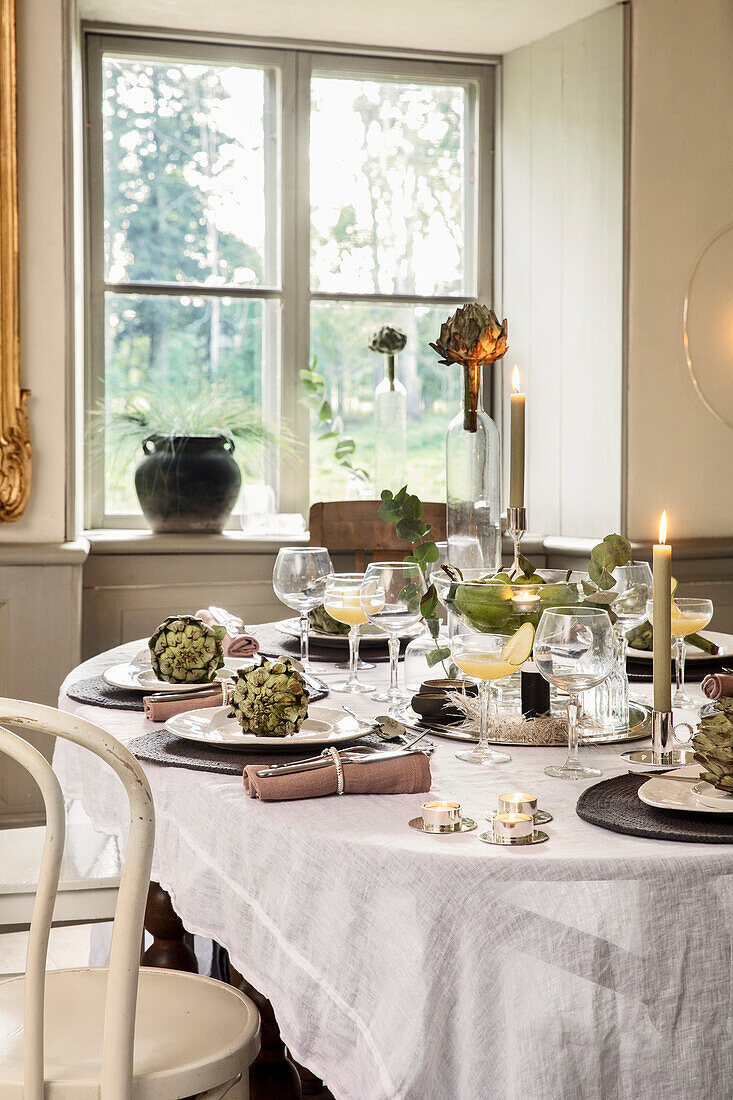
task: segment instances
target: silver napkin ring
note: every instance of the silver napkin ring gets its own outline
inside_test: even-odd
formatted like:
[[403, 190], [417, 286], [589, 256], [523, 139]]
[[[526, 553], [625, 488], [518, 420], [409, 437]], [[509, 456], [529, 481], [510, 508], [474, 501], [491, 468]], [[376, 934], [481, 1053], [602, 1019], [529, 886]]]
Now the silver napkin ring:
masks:
[[339, 751], [333, 746], [329, 746], [323, 753], [323, 755], [330, 755], [334, 762], [337, 774], [337, 795], [344, 795], [344, 781], [343, 766]]

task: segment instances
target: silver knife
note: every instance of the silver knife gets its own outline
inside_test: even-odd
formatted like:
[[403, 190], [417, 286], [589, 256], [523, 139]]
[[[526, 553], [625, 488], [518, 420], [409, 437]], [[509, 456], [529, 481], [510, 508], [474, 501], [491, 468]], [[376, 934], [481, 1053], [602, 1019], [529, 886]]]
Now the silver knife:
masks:
[[[280, 775], [293, 774], [320, 769], [326, 767], [333, 766], [333, 758], [328, 755], [306, 762], [300, 762], [272, 767], [258, 771], [257, 776], [263, 778], [276, 777]], [[383, 760], [418, 754], [424, 750], [418, 749], [401, 749], [388, 752], [374, 752], [367, 755], [355, 757], [346, 757], [345, 763], [367, 764], [376, 760]]]
[[[355, 754], [365, 754], [369, 750], [384, 757], [384, 750], [366, 745], [358, 745], [340, 751], [342, 758], [350, 761]], [[324, 760], [328, 764], [331, 760], [331, 756], [321, 752], [318, 756], [306, 758], [292, 763], [303, 764], [321, 764]], [[410, 749], [425, 736], [428, 731], [423, 731], [406, 744], [400, 745], [399, 751], [404, 752]], [[278, 773], [294, 765], [289, 763], [272, 765], [269, 771]]]

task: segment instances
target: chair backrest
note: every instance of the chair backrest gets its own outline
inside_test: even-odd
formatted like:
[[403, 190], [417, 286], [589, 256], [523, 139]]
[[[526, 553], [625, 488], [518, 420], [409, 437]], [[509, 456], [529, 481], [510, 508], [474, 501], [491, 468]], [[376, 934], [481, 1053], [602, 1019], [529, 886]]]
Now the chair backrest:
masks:
[[117, 739], [96, 725], [78, 717], [40, 704], [0, 698], [0, 749], [26, 768], [39, 785], [46, 811], [47, 832], [28, 945], [25, 998], [25, 1100], [42, 1100], [44, 1093], [43, 1018], [46, 954], [64, 844], [65, 825], [63, 796], [57, 779], [46, 759], [19, 736], [6, 729], [2, 722], [68, 740], [92, 752], [114, 770], [124, 787], [129, 802], [130, 825], [115, 915], [106, 992], [101, 1079], [102, 1100], [127, 1100], [131, 1096], [135, 1016], [144, 914], [150, 878], [154, 839], [154, 812], [152, 796], [146, 777], [134, 757]]
[[[410, 545], [396, 534], [396, 526], [378, 518], [379, 501], [315, 502], [310, 508], [309, 523], [310, 545], [326, 546], [331, 553], [353, 553], [355, 557], [355, 570], [361, 572], [365, 568], [367, 551], [371, 561], [391, 560], [407, 553]], [[446, 536], [445, 503], [424, 503], [423, 520], [432, 526], [428, 538], [433, 541], [444, 541]]]

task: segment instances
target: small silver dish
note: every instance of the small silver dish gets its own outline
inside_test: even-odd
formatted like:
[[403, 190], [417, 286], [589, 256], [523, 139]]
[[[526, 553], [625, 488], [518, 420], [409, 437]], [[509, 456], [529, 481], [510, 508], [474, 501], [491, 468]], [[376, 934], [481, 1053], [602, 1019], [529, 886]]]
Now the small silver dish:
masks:
[[462, 817], [458, 824], [444, 827], [440, 826], [436, 826], [426, 827], [422, 817], [420, 816], [409, 821], [409, 826], [415, 830], [434, 835], [443, 835], [455, 833], [462, 833], [474, 830], [477, 826], [476, 821], [468, 817]]
[[675, 749], [659, 754], [655, 754], [652, 749], [643, 749], [624, 752], [620, 758], [633, 767], [649, 772], [662, 772], [676, 769], [695, 762], [693, 749]]
[[[553, 819], [553, 815], [544, 810], [538, 809], [534, 814], [534, 821], [536, 825], [550, 823]], [[490, 822], [498, 811], [494, 810], [495, 811], [488, 811], [484, 816], [486, 821]]]
[[502, 846], [513, 846], [539, 844], [549, 840], [548, 834], [542, 831], [535, 829], [534, 833], [530, 836], [520, 837], [496, 837], [492, 830], [479, 834], [478, 839], [484, 843]]

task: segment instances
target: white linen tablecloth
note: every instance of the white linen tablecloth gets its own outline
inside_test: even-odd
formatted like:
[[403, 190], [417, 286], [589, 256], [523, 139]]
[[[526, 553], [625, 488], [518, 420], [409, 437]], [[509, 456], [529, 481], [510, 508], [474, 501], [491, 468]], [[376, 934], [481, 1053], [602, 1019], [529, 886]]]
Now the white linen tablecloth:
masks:
[[[622, 1100], [654, 1097], [728, 1100], [733, 1078], [731, 928], [733, 913], [733, 846], [656, 841], [611, 833], [579, 820], [574, 807], [584, 785], [545, 777], [543, 766], [564, 757], [562, 749], [512, 748], [512, 762], [487, 769], [456, 761], [457, 743], [434, 737], [433, 790], [436, 796], [457, 798], [480, 829], [457, 836], [426, 836], [408, 828], [407, 820], [419, 814], [423, 796], [353, 796], [286, 803], [262, 803], [245, 797], [240, 778], [146, 764], [156, 806], [157, 828], [153, 877], [167, 889], [187, 929], [225, 944], [235, 965], [273, 1004], [284, 1040], [296, 1059], [323, 1078], [339, 1100]], [[125, 836], [126, 826], [121, 787], [88, 753], [59, 742], [54, 763], [67, 795], [78, 797], [101, 829]], [[486, 811], [506, 790], [532, 790], [554, 816], [545, 845], [505, 850], [477, 842]], [[137, 653], [139, 641], [101, 655], [72, 671], [61, 690], [60, 704], [127, 741], [151, 728], [141, 714], [79, 704], [66, 697], [65, 686]], [[603, 768], [604, 778], [625, 771], [618, 746], [582, 748], [583, 757]], [[361, 697], [349, 697], [354, 708], [372, 715], [384, 708]], [[387, 666], [362, 675], [372, 683], [384, 683]], [[332, 681], [340, 674], [321, 664], [319, 674]], [[324, 706], [348, 701], [334, 693]]]

